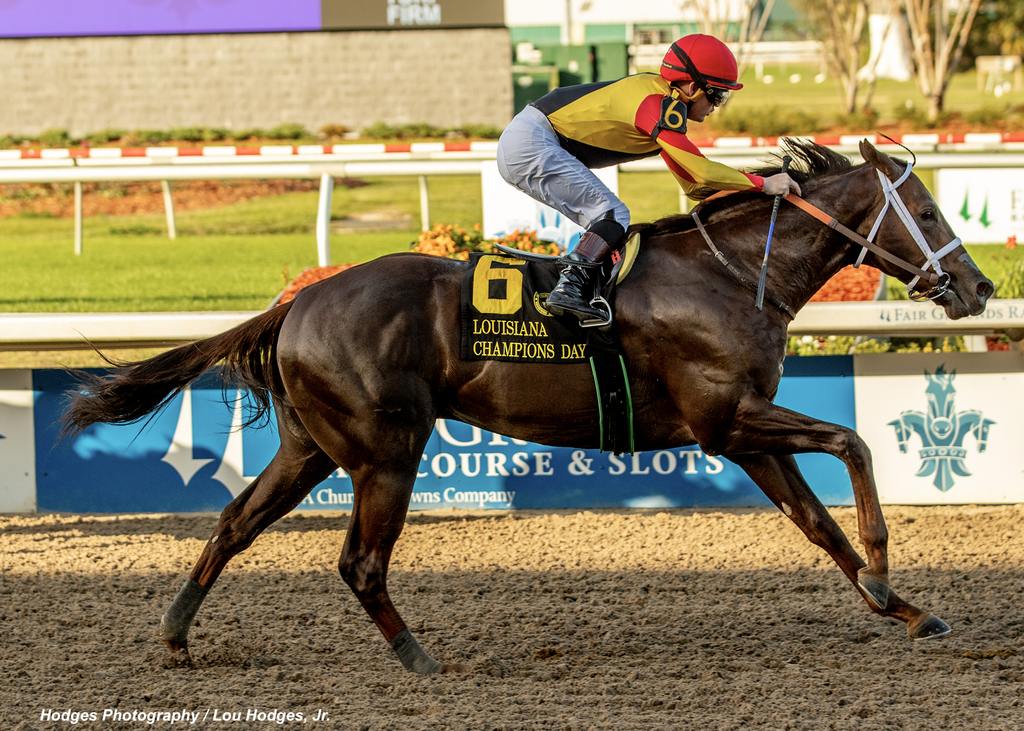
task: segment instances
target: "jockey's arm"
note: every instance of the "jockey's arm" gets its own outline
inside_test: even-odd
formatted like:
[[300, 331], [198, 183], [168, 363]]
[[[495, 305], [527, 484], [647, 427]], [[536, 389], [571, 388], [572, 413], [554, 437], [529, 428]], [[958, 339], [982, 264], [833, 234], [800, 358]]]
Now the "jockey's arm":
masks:
[[661, 149], [660, 154], [679, 184], [688, 195], [698, 189], [731, 190], [740, 191], [754, 189], [761, 190], [764, 186], [764, 177], [742, 172], [723, 164], [710, 160], [704, 156], [685, 134], [663, 129], [656, 139]]
[[[684, 192], [688, 195], [702, 189], [725, 190], [763, 190], [768, 193], [774, 193], [781, 183], [788, 190], [788, 175], [786, 181], [775, 181], [776, 176], [767, 179], [757, 175], [736, 170], [730, 166], [707, 159], [685, 134], [685, 106], [671, 98], [652, 95], [646, 99], [637, 111], [635, 122], [636, 127], [651, 136], [661, 149], [660, 154]], [[769, 181], [769, 190], [765, 190], [766, 180]]]

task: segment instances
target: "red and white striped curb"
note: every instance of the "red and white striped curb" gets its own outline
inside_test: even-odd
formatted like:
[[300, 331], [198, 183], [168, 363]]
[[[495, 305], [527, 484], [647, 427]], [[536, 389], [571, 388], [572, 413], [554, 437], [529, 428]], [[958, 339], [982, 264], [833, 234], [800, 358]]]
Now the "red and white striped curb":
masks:
[[390, 143], [371, 144], [234, 146], [226, 145], [191, 147], [126, 147], [22, 148], [0, 150], [0, 160], [27, 159], [102, 159], [142, 157], [155, 158], [196, 157], [214, 157], [218, 158], [248, 156], [282, 157], [327, 155], [360, 157], [397, 153], [425, 154], [430, 153], [459, 153], [474, 152], [493, 153], [497, 147], [497, 141], [456, 142]]
[[[0, 150], [0, 160], [40, 160], [142, 158], [160, 159], [184, 157], [226, 158], [259, 156], [268, 157], [299, 157], [314, 156], [361, 157], [397, 154], [495, 153], [497, 141], [456, 141], [452, 142], [433, 142], [315, 145], [264, 145], [260, 146], [228, 145], [190, 147], [125, 147], [23, 148]], [[892, 136], [895, 141], [911, 147], [946, 145], [992, 148], [1024, 146], [1024, 131], [1019, 132], [913, 133]], [[751, 137], [721, 137], [692, 140], [698, 147], [706, 149], [744, 149], [777, 147], [780, 137]], [[828, 146], [855, 147], [862, 138], [877, 144], [889, 144], [888, 140], [873, 134], [797, 135], [792, 136]]]

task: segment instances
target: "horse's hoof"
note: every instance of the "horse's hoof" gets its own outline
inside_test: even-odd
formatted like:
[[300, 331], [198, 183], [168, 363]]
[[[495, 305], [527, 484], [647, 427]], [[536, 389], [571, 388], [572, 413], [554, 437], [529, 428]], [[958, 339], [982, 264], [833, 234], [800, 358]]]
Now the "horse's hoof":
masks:
[[866, 569], [861, 569], [858, 573], [858, 579], [857, 584], [871, 605], [878, 610], [885, 610], [888, 604], [890, 588], [887, 578], [880, 577], [874, 574], [869, 573]]
[[916, 620], [908, 624], [907, 631], [910, 638], [914, 640], [935, 639], [949, 635], [952, 631], [949, 625], [939, 618], [931, 614], [924, 614]]
[[175, 641], [165, 640], [165, 644], [168, 649], [166, 667], [193, 667], [193, 662], [186, 643], [180, 643]]

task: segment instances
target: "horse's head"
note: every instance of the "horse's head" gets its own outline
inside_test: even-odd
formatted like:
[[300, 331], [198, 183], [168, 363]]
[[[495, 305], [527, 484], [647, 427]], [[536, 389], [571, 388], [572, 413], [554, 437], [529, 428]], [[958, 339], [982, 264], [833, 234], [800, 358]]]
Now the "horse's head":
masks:
[[867, 168], [875, 178], [876, 199], [867, 220], [872, 226], [873, 240], [893, 254], [938, 276], [938, 284], [932, 284], [887, 261], [872, 256], [871, 264], [908, 285], [911, 295], [930, 299], [942, 306], [949, 318], [954, 319], [981, 313], [994, 291], [993, 283], [980, 271], [949, 225], [932, 196], [906, 163], [898, 161], [879, 151], [865, 140], [860, 143], [860, 152], [868, 164]]

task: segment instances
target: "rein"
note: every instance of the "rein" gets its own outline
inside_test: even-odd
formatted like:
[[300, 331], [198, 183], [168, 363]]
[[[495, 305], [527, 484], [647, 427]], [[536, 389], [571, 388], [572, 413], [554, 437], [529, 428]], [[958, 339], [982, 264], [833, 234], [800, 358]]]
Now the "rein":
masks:
[[[935, 300], [949, 289], [950, 277], [941, 268], [940, 259], [963, 245], [961, 239], [956, 237], [936, 251], [931, 249], [912, 214], [899, 196], [898, 187], [910, 177], [914, 164], [908, 164], [906, 169], [894, 183], [881, 171], [876, 169], [886, 201], [866, 238], [841, 223], [832, 216], [806, 200], [793, 194], [786, 194], [785, 200], [863, 248], [854, 265], [858, 268], [869, 251], [915, 276], [906, 286], [909, 298], [916, 301]], [[907, 230], [926, 258], [921, 268], [873, 243], [884, 218], [890, 207], [894, 210]], [[704, 240], [715, 256], [741, 285], [756, 292], [758, 286], [750, 281], [714, 244], [695, 210], [691, 216]], [[792, 309], [768, 293], [765, 299], [792, 319], [796, 316]], [[922, 280], [931, 287], [921, 293], [913, 289]]]

